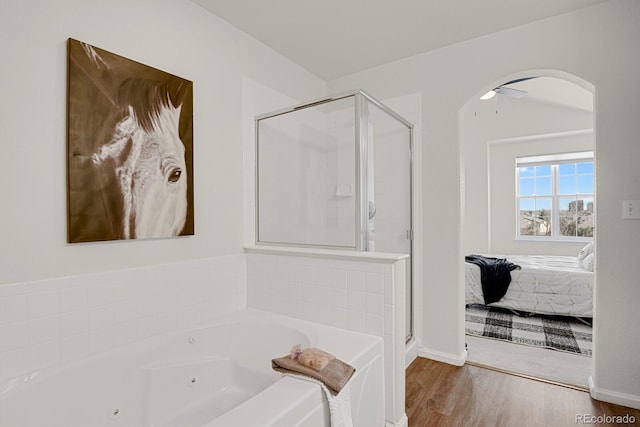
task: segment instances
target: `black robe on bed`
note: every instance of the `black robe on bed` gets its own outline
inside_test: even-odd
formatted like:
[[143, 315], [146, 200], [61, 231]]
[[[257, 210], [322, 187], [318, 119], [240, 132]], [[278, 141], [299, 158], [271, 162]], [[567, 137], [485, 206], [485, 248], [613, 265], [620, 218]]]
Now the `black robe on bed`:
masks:
[[488, 304], [499, 301], [506, 293], [511, 282], [511, 277], [510, 272], [521, 267], [506, 260], [506, 258], [493, 258], [480, 255], [469, 255], [465, 257], [465, 261], [479, 266], [481, 273], [481, 282], [485, 304]]

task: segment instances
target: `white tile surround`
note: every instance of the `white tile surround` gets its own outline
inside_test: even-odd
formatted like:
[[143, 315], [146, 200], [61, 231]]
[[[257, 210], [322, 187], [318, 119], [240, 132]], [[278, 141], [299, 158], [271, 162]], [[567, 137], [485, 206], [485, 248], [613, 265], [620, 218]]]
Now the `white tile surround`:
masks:
[[404, 330], [404, 286], [392, 286], [404, 282], [405, 264], [404, 256], [336, 251], [314, 251], [280, 248], [269, 253], [247, 253], [98, 273], [0, 285], [0, 383], [12, 378], [28, 375], [45, 368], [85, 358], [91, 355], [204, 321], [215, 316], [248, 307], [257, 308], [336, 327], [372, 334], [384, 338], [385, 406], [387, 426], [407, 425], [404, 404], [405, 335]]
[[[383, 254], [257, 246], [246, 248], [247, 282], [248, 307], [270, 311], [323, 324], [379, 336], [384, 339], [385, 395], [385, 409], [387, 426], [397, 426], [406, 424], [405, 406], [405, 320], [404, 308], [405, 295], [404, 282], [406, 255]], [[403, 284], [397, 287], [394, 283]]]
[[61, 363], [81, 359], [90, 355], [203, 321], [214, 316], [246, 307], [245, 254], [230, 255], [86, 275], [62, 277], [53, 279], [0, 285], [0, 381], [26, 374]]

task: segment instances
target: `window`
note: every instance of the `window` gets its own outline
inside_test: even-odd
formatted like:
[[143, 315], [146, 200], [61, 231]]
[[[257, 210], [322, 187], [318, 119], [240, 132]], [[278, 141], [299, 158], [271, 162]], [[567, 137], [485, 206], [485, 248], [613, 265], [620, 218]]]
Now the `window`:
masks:
[[555, 240], [588, 240], [593, 237], [594, 225], [594, 169], [593, 152], [576, 153], [520, 158], [516, 159], [517, 238], [526, 239]]

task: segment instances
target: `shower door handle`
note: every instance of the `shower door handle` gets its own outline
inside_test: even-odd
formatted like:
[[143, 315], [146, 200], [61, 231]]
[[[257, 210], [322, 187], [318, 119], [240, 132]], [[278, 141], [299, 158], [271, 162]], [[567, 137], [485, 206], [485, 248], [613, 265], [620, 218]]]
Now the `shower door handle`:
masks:
[[376, 214], [376, 206], [374, 202], [373, 201], [369, 201], [368, 204], [368, 218], [370, 221], [374, 219]]

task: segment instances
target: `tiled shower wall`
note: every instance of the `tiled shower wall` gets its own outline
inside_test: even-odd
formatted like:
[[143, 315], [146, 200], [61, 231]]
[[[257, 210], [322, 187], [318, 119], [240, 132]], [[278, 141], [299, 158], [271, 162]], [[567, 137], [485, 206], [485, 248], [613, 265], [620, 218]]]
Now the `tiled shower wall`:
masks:
[[405, 259], [372, 259], [364, 261], [356, 258], [329, 256], [305, 256], [303, 251], [299, 254], [278, 254], [277, 248], [272, 255], [259, 248], [247, 248], [247, 277], [248, 307], [275, 312], [285, 315], [341, 328], [375, 335], [384, 338], [385, 398], [387, 421], [396, 424], [404, 415], [405, 327], [404, 323], [405, 273]]
[[247, 253], [248, 307], [270, 311], [323, 324], [384, 337], [385, 330], [384, 315], [393, 308], [393, 296], [391, 286], [391, 266], [375, 263], [329, 259]]
[[87, 275], [63, 277], [47, 280], [0, 285], [0, 381], [66, 362], [81, 359], [90, 355], [144, 339], [150, 336], [170, 331], [206, 320], [214, 316], [246, 307], [245, 255], [238, 254]]

